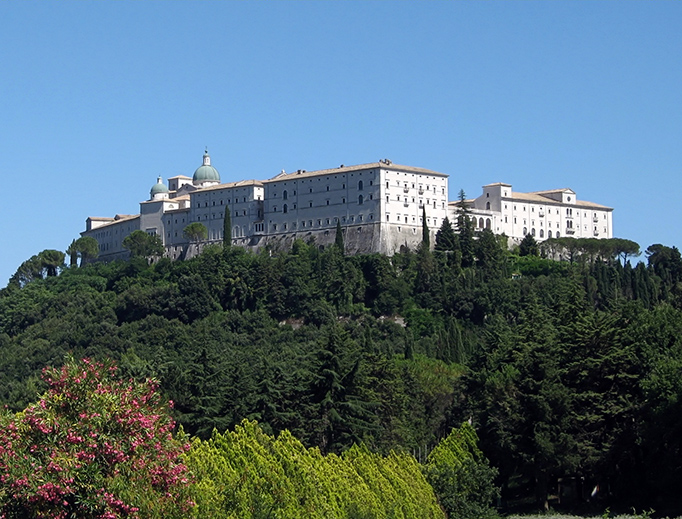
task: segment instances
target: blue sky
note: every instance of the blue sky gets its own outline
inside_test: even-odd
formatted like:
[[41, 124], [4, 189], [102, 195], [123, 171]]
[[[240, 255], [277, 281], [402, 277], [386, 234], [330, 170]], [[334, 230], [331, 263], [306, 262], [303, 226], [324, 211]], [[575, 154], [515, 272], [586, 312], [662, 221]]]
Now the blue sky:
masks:
[[223, 181], [270, 178], [282, 170], [317, 169], [389, 159], [396, 163], [429, 168], [450, 174], [450, 200], [463, 188], [469, 197], [479, 196], [483, 184], [504, 180], [520, 192], [569, 186], [583, 199], [614, 207], [614, 235], [638, 241], [643, 249], [653, 243], [681, 246], [682, 116], [682, 2], [38, 2], [0, 2], [0, 173], [4, 187], [0, 233], [0, 287], [24, 260], [46, 248], [64, 250], [84, 227], [86, 217], [136, 213], [158, 176], [193, 175], [206, 145]]

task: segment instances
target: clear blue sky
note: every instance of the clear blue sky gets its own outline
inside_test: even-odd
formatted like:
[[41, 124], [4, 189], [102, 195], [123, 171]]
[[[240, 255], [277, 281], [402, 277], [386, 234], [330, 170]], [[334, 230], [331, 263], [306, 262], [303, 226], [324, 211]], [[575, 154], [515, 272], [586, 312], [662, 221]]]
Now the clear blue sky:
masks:
[[395, 163], [424, 167], [450, 174], [450, 200], [463, 188], [469, 197], [479, 196], [483, 184], [504, 180], [520, 192], [570, 186], [581, 199], [614, 207], [614, 235], [638, 241], [643, 249], [653, 243], [680, 246], [682, 159], [682, 2], [26, 2], [0, 2], [0, 169], [4, 195], [1, 203], [0, 287], [23, 261], [46, 248], [64, 250], [84, 227], [86, 217], [136, 212], [158, 176], [193, 175], [206, 145], [223, 181], [270, 178], [281, 170], [316, 169], [391, 159]]

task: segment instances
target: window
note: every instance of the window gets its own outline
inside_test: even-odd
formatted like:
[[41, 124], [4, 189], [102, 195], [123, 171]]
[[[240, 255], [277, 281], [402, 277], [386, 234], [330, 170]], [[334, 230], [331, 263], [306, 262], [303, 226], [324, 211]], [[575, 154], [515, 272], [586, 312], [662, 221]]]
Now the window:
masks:
[[363, 190], [363, 182], [361, 179], [358, 183], [358, 190], [361, 191]]
[[526, 236], [527, 234], [527, 227], [524, 227], [523, 230], [523, 235]]
[[363, 195], [359, 195], [358, 200], [358, 204], [361, 205], [364, 203], [364, 199]]
[[535, 228], [532, 228], [531, 230], [531, 234], [534, 238], [536, 235], [536, 233]]
[[541, 228], [539, 236], [540, 238], [544, 238], [544, 230], [542, 229]]
[[311, 208], [313, 207], [313, 203], [311, 200], [309, 203], [309, 207]]
[[288, 199], [288, 192], [289, 191], [285, 190], [283, 192], [283, 199], [286, 200]]
[[552, 238], [552, 232], [550, 229], [548, 232], [548, 238]]
[[283, 206], [283, 213], [288, 213], [288, 206], [289, 205], [285, 204]]
[[490, 210], [491, 204], [490, 206], [490, 202], [487, 202], [486, 205], [486, 210]]
[[330, 204], [330, 200], [326, 200], [326, 205], [329, 206]]

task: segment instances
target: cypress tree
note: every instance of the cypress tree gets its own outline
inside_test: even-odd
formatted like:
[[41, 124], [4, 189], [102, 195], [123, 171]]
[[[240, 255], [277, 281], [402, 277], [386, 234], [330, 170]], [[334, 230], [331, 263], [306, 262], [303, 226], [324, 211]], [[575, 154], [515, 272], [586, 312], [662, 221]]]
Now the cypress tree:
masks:
[[340, 220], [337, 220], [336, 232], [335, 241], [335, 245], [339, 250], [342, 254], [343, 254], [345, 250], [344, 241], [341, 225]]
[[426, 216], [425, 206], [423, 206], [422, 219], [422, 247], [429, 251], [430, 248], [430, 234], [427, 223]]
[[223, 230], [223, 248], [226, 250], [231, 247], [231, 217], [230, 210], [229, 206], [226, 206], [225, 211]]

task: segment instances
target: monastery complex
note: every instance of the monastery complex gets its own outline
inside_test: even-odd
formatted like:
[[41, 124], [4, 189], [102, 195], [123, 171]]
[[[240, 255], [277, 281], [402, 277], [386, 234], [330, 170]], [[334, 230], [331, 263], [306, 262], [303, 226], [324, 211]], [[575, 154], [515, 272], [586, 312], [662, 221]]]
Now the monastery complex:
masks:
[[[427, 225], [435, 243], [435, 235], [446, 217], [454, 224], [457, 220], [459, 202], [448, 202], [448, 175], [422, 168], [394, 164], [389, 160], [310, 172], [303, 170], [280, 174], [267, 180], [247, 180], [223, 184], [207, 152], [192, 177], [182, 175], [169, 178], [166, 186], [160, 176], [151, 189], [149, 199], [140, 203], [140, 214], [87, 218], [84, 235], [98, 240], [101, 260], [127, 258], [128, 252], [122, 245], [124, 238], [137, 229], [160, 237], [166, 249], [166, 255], [174, 259], [186, 257], [190, 245], [182, 232], [189, 223], [200, 222], [208, 229], [208, 239], [203, 243], [222, 243], [225, 212], [231, 211], [232, 244], [255, 250], [267, 247], [273, 250], [289, 248], [296, 238], [325, 247], [334, 242], [337, 222], [341, 223], [348, 253], [396, 253], [403, 245], [415, 249], [422, 239], [422, 215], [425, 210]], [[516, 193], [510, 184], [495, 183], [484, 186], [482, 195], [467, 202], [477, 231], [487, 227], [497, 234], [504, 234], [517, 243], [528, 233], [538, 240], [562, 236], [612, 238], [612, 208], [578, 199], [571, 189]]]

